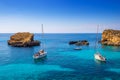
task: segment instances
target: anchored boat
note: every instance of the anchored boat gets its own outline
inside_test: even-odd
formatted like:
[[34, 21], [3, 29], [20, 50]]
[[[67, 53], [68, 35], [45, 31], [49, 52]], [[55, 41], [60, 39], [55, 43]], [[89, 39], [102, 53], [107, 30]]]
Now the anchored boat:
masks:
[[[94, 55], [94, 58], [97, 60], [102, 61], [106, 61], [106, 58], [104, 57], [97, 51]], [[98, 31], [99, 25], [97, 28], [97, 32], [96, 43], [96, 48], [95, 46], [96, 50], [98, 48], [97, 44], [98, 46]]]
[[[42, 49], [38, 52], [33, 55], [34, 60], [35, 59], [39, 59], [47, 56], [47, 52], [44, 51], [44, 46], [43, 44], [42, 48], [43, 46], [43, 49]], [[42, 26], [42, 38], [44, 36], [43, 27], [43, 23]]]
[[35, 59], [37, 59], [42, 58], [47, 56], [46, 53], [48, 53], [43, 51], [45, 50], [40, 50], [40, 51], [34, 54], [33, 57]]
[[106, 58], [104, 57], [99, 53], [95, 53], [94, 56], [96, 60], [102, 61], [106, 61]]

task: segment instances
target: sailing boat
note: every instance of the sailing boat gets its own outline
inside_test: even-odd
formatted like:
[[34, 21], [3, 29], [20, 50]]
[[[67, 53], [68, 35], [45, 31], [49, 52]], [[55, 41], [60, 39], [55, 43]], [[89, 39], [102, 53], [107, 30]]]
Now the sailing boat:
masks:
[[[42, 47], [43, 48], [43, 49], [42, 49], [38, 52], [33, 55], [34, 60], [35, 59], [39, 59], [47, 56], [46, 53], [48, 53], [44, 51], [44, 47], [44, 43]], [[44, 36], [43, 27], [43, 23], [41, 27], [42, 27], [42, 39]]]
[[[106, 60], [106, 58], [101, 55], [100, 52], [97, 51], [94, 55], [94, 57], [96, 60], [105, 62]], [[97, 28], [97, 32], [96, 43], [96, 48], [95, 46], [96, 50], [98, 47], [98, 31], [99, 25]]]

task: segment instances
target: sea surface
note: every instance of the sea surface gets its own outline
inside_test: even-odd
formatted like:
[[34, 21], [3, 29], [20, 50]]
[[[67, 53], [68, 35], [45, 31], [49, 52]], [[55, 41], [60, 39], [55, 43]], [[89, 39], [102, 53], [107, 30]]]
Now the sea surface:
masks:
[[[75, 33], [73, 34], [45, 34], [43, 39], [42, 37], [41, 39], [41, 34], [35, 34], [34, 38], [37, 40], [42, 41], [40, 42], [45, 43], [45, 47], [44, 47], [47, 52], [47, 57], [42, 59], [36, 60], [34, 60], [32, 56], [38, 51], [41, 49], [41, 46], [29, 47], [12, 47], [7, 44], [7, 42], [12, 34], [0, 34], [0, 80], [120, 80], [120, 48], [118, 47], [106, 46], [102, 46], [100, 43], [97, 50], [104, 56], [107, 58], [106, 64], [95, 60], [94, 57], [94, 53], [96, 52], [95, 48], [96, 34], [83, 34]], [[88, 40], [90, 44], [89, 46], [81, 46], [82, 50], [73, 50], [78, 46], [73, 45], [69, 45], [68, 42], [73, 40]], [[101, 38], [101, 34], [99, 34], [99, 41]]]

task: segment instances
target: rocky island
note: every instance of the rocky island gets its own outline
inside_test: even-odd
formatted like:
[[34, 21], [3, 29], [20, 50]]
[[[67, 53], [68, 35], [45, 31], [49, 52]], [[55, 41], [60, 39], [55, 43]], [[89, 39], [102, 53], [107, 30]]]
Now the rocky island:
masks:
[[17, 33], [11, 36], [10, 39], [9, 41], [8, 39], [8, 45], [10, 45], [16, 47], [25, 47], [38, 46], [40, 45], [40, 42], [36, 40], [34, 40], [34, 34], [27, 32], [20, 32], [18, 33]]
[[89, 45], [89, 42], [86, 40], [80, 40], [78, 41], [70, 41], [69, 44], [71, 45], [75, 44], [77, 46]]
[[102, 34], [102, 38], [101, 42], [103, 45], [116, 46], [120, 46], [120, 30], [116, 30], [109, 29], [105, 30], [104, 30]]

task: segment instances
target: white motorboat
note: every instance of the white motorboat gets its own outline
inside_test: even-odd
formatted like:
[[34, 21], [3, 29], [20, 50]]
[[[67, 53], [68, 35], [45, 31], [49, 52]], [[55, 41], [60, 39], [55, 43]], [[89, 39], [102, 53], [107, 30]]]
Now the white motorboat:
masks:
[[106, 58], [104, 57], [99, 53], [95, 53], [94, 56], [95, 59], [101, 61], [106, 61]]

